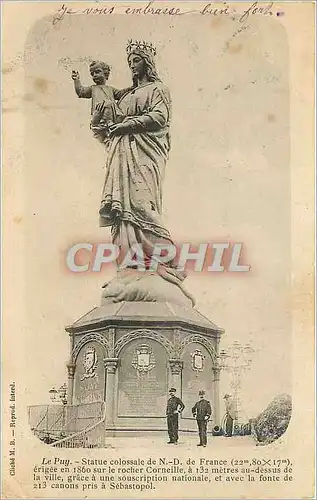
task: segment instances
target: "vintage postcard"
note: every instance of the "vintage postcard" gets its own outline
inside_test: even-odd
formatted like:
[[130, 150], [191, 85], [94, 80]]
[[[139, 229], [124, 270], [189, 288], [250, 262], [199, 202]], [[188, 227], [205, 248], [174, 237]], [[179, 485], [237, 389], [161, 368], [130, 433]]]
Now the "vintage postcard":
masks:
[[315, 428], [314, 283], [314, 57], [315, 4], [311, 2], [133, 2], [2, 2], [3, 289], [2, 348], [2, 498], [233, 498], [314, 498]]

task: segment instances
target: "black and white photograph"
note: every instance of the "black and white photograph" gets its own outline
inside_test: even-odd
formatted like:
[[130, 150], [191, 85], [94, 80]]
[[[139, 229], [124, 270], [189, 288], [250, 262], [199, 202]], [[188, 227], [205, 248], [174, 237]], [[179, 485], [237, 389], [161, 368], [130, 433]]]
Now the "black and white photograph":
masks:
[[314, 4], [295, 2], [151, 2], [5, 2], [2, 11], [3, 37], [2, 78], [4, 231], [3, 304], [4, 498], [287, 498], [293, 495], [313, 499], [314, 425], [313, 230], [314, 225], [313, 110]]

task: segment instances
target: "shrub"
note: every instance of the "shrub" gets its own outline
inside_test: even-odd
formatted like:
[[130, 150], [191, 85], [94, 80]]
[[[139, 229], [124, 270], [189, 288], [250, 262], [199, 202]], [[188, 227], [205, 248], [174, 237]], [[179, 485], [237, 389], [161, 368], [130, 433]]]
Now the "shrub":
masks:
[[271, 443], [283, 435], [289, 425], [292, 409], [292, 402], [291, 397], [287, 394], [283, 394], [276, 396], [266, 409], [252, 422], [253, 430], [252, 434], [258, 442], [257, 444], [265, 445]]

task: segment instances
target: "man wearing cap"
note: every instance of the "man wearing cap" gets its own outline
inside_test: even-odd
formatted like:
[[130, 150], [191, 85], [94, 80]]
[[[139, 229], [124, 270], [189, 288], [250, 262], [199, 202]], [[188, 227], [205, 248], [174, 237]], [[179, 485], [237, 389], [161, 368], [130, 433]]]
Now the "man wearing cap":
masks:
[[177, 444], [178, 440], [178, 418], [180, 413], [184, 410], [185, 406], [180, 398], [176, 397], [176, 389], [172, 387], [169, 391], [170, 398], [168, 399], [166, 411], [169, 440], [168, 444]]
[[225, 394], [224, 397], [226, 412], [225, 419], [226, 417], [225, 426], [225, 433], [226, 437], [232, 437], [233, 427], [233, 421], [237, 418], [237, 414], [235, 404], [230, 394]]
[[210, 402], [205, 399], [205, 393], [202, 389], [199, 392], [199, 400], [192, 409], [192, 415], [196, 418], [199, 432], [200, 443], [196, 446], [202, 446], [206, 447], [207, 443], [207, 424], [212, 414], [212, 410]]

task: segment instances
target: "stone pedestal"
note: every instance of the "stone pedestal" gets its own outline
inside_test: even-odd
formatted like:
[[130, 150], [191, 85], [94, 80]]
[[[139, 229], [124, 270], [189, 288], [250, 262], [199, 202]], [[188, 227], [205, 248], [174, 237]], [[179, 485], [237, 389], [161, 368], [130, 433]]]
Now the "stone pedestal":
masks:
[[67, 395], [67, 403], [72, 405], [73, 397], [74, 381], [75, 365], [74, 363], [70, 363], [68, 364], [67, 365], [68, 378]]
[[182, 388], [182, 378], [181, 378], [183, 366], [183, 361], [182, 361], [178, 359], [170, 359], [169, 362], [171, 374], [171, 380], [170, 385], [176, 389], [177, 393], [177, 394], [181, 396]]
[[215, 419], [213, 423], [219, 425], [219, 382], [220, 372], [217, 362], [219, 341], [223, 330], [202, 315], [194, 307], [166, 302], [107, 302], [92, 310], [66, 329], [72, 337], [72, 351], [68, 366], [69, 380], [68, 399], [71, 404], [87, 404], [105, 400], [106, 410], [106, 429], [112, 433], [145, 434], [157, 431], [166, 432], [166, 406], [169, 388], [175, 387], [178, 395], [183, 401], [186, 407], [180, 419], [180, 431], [197, 431], [197, 425], [191, 414], [191, 408], [198, 399], [198, 391], [204, 389], [213, 406]]
[[104, 358], [104, 364], [106, 372], [106, 394], [105, 398], [106, 406], [106, 427], [113, 427], [114, 423], [114, 414], [115, 392], [115, 376], [118, 363], [118, 358]]

